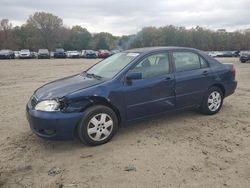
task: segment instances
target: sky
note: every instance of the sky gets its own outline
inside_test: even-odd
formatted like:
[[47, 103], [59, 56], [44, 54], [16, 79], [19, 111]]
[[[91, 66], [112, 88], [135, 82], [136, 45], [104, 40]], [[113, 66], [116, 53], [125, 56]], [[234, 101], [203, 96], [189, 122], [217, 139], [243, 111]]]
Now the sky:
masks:
[[144, 27], [151, 26], [159, 27], [168, 25], [183, 26], [189, 28], [194, 27], [198, 25], [206, 28], [215, 30], [223, 28], [232, 31], [250, 28], [250, 0], [152, 0], [68, 0], [44, 0], [40, 1], [24, 0], [0, 0], [0, 20], [7, 17], [14, 26], [24, 24], [30, 15], [34, 14], [36, 12], [48, 12], [53, 14], [62, 18], [65, 26], [70, 27], [74, 25], [79, 25], [87, 29], [92, 33], [103, 32], [108, 32], [118, 36], [131, 34], [135, 34]]

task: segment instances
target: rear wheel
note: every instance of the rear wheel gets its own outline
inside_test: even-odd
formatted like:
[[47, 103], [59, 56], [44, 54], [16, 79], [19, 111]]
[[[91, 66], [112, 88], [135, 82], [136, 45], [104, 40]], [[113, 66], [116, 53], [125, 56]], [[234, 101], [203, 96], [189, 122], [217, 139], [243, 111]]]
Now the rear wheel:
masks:
[[99, 105], [91, 107], [90, 108], [86, 110], [85, 115], [82, 119], [78, 126], [78, 134], [81, 141], [86, 144], [91, 145], [100, 145], [108, 142], [114, 135], [117, 131], [118, 127], [118, 120], [116, 115], [114, 111], [111, 109], [105, 106]]
[[200, 109], [203, 114], [212, 115], [217, 113], [221, 109], [223, 102], [223, 94], [220, 88], [216, 87], [210, 87], [205, 95], [201, 106]]

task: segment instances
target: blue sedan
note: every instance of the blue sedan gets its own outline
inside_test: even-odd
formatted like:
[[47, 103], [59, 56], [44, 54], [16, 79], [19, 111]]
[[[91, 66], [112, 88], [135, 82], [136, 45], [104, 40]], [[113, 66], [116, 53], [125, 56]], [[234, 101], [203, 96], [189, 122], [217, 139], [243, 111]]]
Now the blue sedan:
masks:
[[29, 100], [26, 108], [27, 116], [31, 129], [35, 134], [43, 138], [56, 140], [61, 139], [72, 139], [78, 136], [82, 142], [91, 145], [99, 145], [108, 142], [114, 135], [120, 126], [125, 126], [129, 122], [150, 117], [167, 112], [186, 109], [198, 109], [204, 114], [211, 115], [215, 114], [221, 109], [224, 98], [234, 93], [237, 86], [235, 79], [235, 67], [231, 64], [222, 64], [202, 51], [190, 48], [174, 47], [155, 47], [149, 48], [133, 49], [118, 53], [96, 64], [85, 71], [79, 74], [60, 79], [47, 84], [37, 89]]

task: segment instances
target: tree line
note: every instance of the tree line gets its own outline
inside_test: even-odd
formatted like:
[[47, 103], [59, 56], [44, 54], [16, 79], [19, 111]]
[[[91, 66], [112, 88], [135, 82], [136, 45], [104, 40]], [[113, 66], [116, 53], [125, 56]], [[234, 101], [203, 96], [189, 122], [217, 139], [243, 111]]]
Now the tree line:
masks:
[[135, 35], [117, 36], [113, 36], [112, 34], [104, 32], [91, 34], [87, 29], [77, 25], [70, 28], [63, 25], [63, 20], [57, 16], [50, 13], [40, 12], [36, 12], [27, 19], [26, 23], [21, 26], [17, 26], [13, 27], [11, 23], [8, 19], [2, 19], [0, 23], [0, 49], [14, 49], [12, 50], [28, 49], [36, 51], [41, 48], [46, 48], [50, 50], [60, 47], [64, 48], [66, 50], [75, 50], [92, 49], [96, 50], [101, 49], [124, 49], [155, 46], [181, 46], [197, 48], [203, 50], [250, 50], [250, 29], [231, 32], [227, 32], [226, 30], [222, 29], [216, 31], [203, 28], [198, 26], [194, 28], [188, 29], [184, 27], [178, 27], [170, 25], [163, 27], [145, 27]]

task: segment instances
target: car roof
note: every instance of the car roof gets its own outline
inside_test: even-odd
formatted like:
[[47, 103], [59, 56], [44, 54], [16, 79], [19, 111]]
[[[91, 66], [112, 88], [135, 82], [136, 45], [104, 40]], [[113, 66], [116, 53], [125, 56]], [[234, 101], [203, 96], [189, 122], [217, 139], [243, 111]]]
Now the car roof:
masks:
[[126, 50], [125, 52], [129, 52], [129, 53], [133, 52], [138, 53], [144, 53], [152, 51], [165, 50], [177, 50], [175, 49], [182, 50], [193, 50], [197, 51], [197, 49], [185, 47], [184, 47], [169, 46], [165, 47], [152, 47], [138, 48]]

